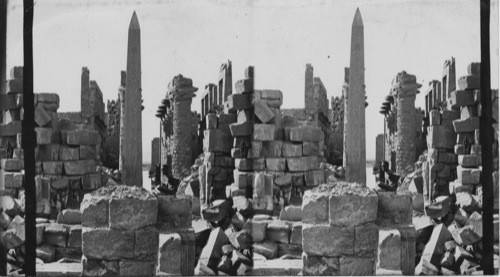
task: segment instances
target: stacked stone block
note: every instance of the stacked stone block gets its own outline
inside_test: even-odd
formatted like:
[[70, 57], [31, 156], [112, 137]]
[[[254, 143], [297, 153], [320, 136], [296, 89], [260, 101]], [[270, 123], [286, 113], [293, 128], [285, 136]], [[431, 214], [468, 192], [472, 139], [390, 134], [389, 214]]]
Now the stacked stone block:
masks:
[[82, 276], [108, 276], [112, 275], [127, 276], [145, 275], [150, 276], [155, 274], [155, 267], [159, 235], [156, 227], [158, 211], [158, 201], [155, 196], [143, 189], [133, 186], [107, 186], [86, 195], [81, 205], [82, 233]]
[[202, 210], [211, 204], [214, 200], [221, 199], [226, 199], [226, 189], [233, 181], [234, 160], [230, 156], [232, 142], [232, 138], [229, 125], [236, 122], [236, 114], [221, 114], [217, 115], [213, 113], [206, 114], [206, 129], [204, 132], [204, 157], [203, 164], [200, 168], [200, 178], [203, 174], [204, 181], [200, 183], [200, 198]]
[[[424, 199], [427, 204], [433, 203], [437, 196], [441, 196], [445, 197], [449, 195], [448, 185], [450, 181], [454, 180], [457, 167], [457, 157], [453, 150], [457, 141], [461, 138], [455, 134], [452, 122], [460, 116], [458, 111], [452, 110], [445, 110], [441, 111], [434, 109], [429, 112], [429, 126], [427, 128], [427, 148], [428, 146], [427, 161], [423, 165], [423, 191]], [[427, 210], [427, 215], [436, 218], [444, 215], [432, 215]]]
[[305, 193], [302, 205], [302, 219], [303, 275], [375, 275], [379, 229], [376, 224], [377, 216], [378, 198], [374, 191], [356, 183], [339, 182], [323, 184]]
[[459, 78], [458, 83], [459, 90], [453, 91], [449, 99], [450, 108], [460, 112], [460, 118], [453, 121], [453, 126], [457, 136], [456, 144], [454, 149], [455, 153], [458, 157], [457, 176], [456, 182], [462, 185], [456, 192], [456, 184], [451, 184], [450, 189], [451, 193], [455, 193], [463, 191], [481, 196], [482, 192], [480, 181], [481, 173], [481, 147], [479, 139], [480, 127], [479, 119], [481, 107], [480, 106], [480, 99], [481, 95], [480, 88], [480, 63], [471, 63], [468, 67], [467, 71], [469, 75]]
[[415, 271], [416, 243], [416, 237], [417, 235], [415, 227], [412, 223], [412, 199], [410, 195], [404, 195], [393, 192], [378, 192], [377, 224], [380, 228], [379, 237], [377, 268], [398, 271], [405, 275], [414, 275]]
[[158, 195], [158, 217], [156, 226], [159, 232], [159, 238], [155, 247], [158, 247], [158, 254], [156, 270], [157, 275], [167, 274], [168, 275], [180, 275], [189, 276], [194, 275], [195, 261], [195, 233], [192, 227], [192, 200], [185, 197], [177, 197], [170, 195]]

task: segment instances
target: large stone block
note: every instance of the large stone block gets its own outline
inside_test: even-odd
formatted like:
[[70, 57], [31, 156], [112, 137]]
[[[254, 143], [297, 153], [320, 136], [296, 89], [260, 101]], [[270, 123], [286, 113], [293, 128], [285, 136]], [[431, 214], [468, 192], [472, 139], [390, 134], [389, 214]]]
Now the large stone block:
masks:
[[479, 117], [469, 117], [471, 118], [463, 119], [458, 119], [453, 121], [453, 125], [456, 133], [473, 132], [477, 129], [479, 129]]
[[155, 275], [155, 263], [150, 261], [123, 260], [119, 261], [119, 272], [118, 276], [139, 276], [141, 275], [146, 276], [151, 276]]
[[51, 115], [41, 106], [43, 105], [36, 105], [35, 108], [35, 121], [38, 126], [43, 127], [47, 125], [47, 124], [51, 122]]
[[[244, 121], [246, 122], [238, 123], [233, 123], [229, 125], [231, 134], [233, 137], [244, 136], [251, 136], [254, 130], [254, 125], [252, 121]], [[208, 131], [205, 131], [205, 135], [206, 133]]]
[[[114, 195], [109, 202], [109, 224], [110, 228], [117, 229], [133, 230], [142, 228], [143, 227], [153, 225], [157, 223], [158, 207], [158, 200], [152, 195], [150, 195], [144, 190], [143, 194], [135, 197], [134, 192], [126, 192], [121, 195]], [[135, 198], [128, 198], [133, 197]]]
[[314, 156], [306, 156], [308, 157], [287, 158], [287, 163], [289, 171], [294, 172], [298, 172], [305, 171], [314, 170], [319, 168], [319, 161], [318, 157]]
[[[355, 226], [370, 222], [374, 222], [377, 221], [378, 198], [376, 193], [374, 191], [356, 183], [338, 183], [331, 191], [329, 198], [329, 221], [331, 225], [342, 225]], [[411, 204], [409, 208], [411, 209]]]
[[53, 161], [47, 161], [42, 163], [44, 173], [47, 174], [58, 175], [62, 175], [63, 173], [63, 162]]
[[97, 145], [101, 142], [101, 138], [98, 131], [92, 130], [73, 130], [69, 131], [62, 131], [66, 133], [64, 135], [66, 138], [66, 143], [69, 145]]
[[61, 161], [71, 161], [80, 159], [79, 150], [79, 148], [77, 147], [73, 147], [64, 145], [60, 145], [62, 146], [59, 149], [59, 157]]
[[312, 142], [318, 142], [322, 140], [323, 140], [323, 133], [321, 129], [322, 128], [306, 126], [301, 126], [303, 127], [293, 127], [285, 128], [285, 137], [289, 140], [293, 142], [305, 142], [303, 141]]
[[457, 82], [460, 90], [469, 90], [480, 89], [480, 76], [479, 74], [477, 75], [468, 75], [460, 77]]
[[306, 186], [310, 187], [314, 187], [319, 186], [319, 185], [324, 183], [325, 181], [325, 171], [321, 169], [319, 170], [314, 170], [308, 171], [304, 173], [305, 183]]
[[352, 257], [340, 256], [340, 276], [371, 276], [375, 275], [376, 271], [376, 258], [364, 258]]
[[119, 265], [119, 261], [109, 261], [103, 260], [89, 259], [83, 255], [82, 260], [82, 276], [118, 276], [120, 272]]
[[82, 252], [87, 258], [94, 259], [114, 260], [129, 259], [134, 258], [134, 249], [135, 235], [133, 230], [121, 230], [105, 228], [95, 228], [83, 227], [82, 232]]
[[203, 148], [204, 152], [222, 152], [229, 153], [231, 149], [231, 145], [230, 141], [231, 139], [230, 135], [225, 133], [218, 129], [212, 129], [208, 130], [205, 130], [204, 133]]
[[253, 246], [253, 252], [262, 255], [267, 259], [273, 259], [277, 258], [279, 249], [277, 243], [268, 241], [263, 241], [265, 242], [258, 243], [254, 243]]
[[81, 204], [80, 209], [82, 216], [82, 225], [85, 227], [108, 227], [109, 209], [109, 197], [106, 197], [89, 194], [85, 194], [85, 195]]
[[199, 262], [204, 264], [213, 270], [216, 270], [218, 265], [219, 260], [222, 256], [222, 246], [228, 244], [229, 244], [229, 240], [227, 236], [220, 227], [219, 228], [213, 229], [210, 234], [207, 244], [204, 247], [201, 253], [199, 258]]
[[401, 237], [400, 233], [398, 229], [381, 229], [379, 233], [379, 243], [378, 252], [377, 267], [392, 270], [401, 270], [401, 258], [402, 244]]
[[0, 110], [9, 110], [16, 109], [22, 107], [23, 103], [23, 95], [21, 94], [9, 94], [7, 95], [0, 95]]
[[241, 110], [250, 109], [251, 107], [251, 99], [250, 95], [246, 94], [232, 94], [227, 96], [227, 100], [226, 104], [229, 112], [235, 112]]
[[253, 134], [252, 139], [256, 141], [272, 141], [276, 138], [275, 137], [276, 126], [272, 124], [254, 124], [253, 130]]
[[480, 166], [482, 161], [481, 159], [481, 155], [458, 155], [458, 164], [464, 168], [473, 168], [478, 167]]
[[267, 158], [266, 161], [266, 168], [271, 171], [285, 171], [286, 167], [286, 159], [284, 158]]
[[102, 185], [102, 177], [101, 173], [89, 173], [89, 174], [82, 175], [80, 181], [81, 179], [82, 188], [85, 190], [94, 190], [100, 188]]
[[459, 90], [451, 92], [449, 102], [450, 103], [452, 108], [457, 109], [464, 106], [473, 105], [474, 103], [474, 96], [473, 91], [467, 90]]
[[378, 192], [378, 199], [377, 224], [382, 227], [389, 226], [399, 225], [404, 224], [410, 224], [412, 221], [412, 200], [410, 195], [403, 195], [392, 192]]
[[73, 224], [71, 225], [77, 224], [81, 224], [81, 214], [80, 210], [72, 209], [65, 209], [58, 214], [57, 218], [57, 222], [61, 224]]
[[375, 257], [376, 255], [379, 239], [379, 227], [375, 224], [365, 224], [367, 225], [356, 226], [354, 232], [355, 232], [354, 249], [354, 255], [358, 257]]
[[254, 111], [255, 115], [260, 119], [262, 123], [268, 123], [272, 119], [274, 118], [274, 114], [272, 110], [267, 106], [265, 101], [257, 98], [253, 101]]
[[303, 251], [309, 254], [315, 255], [332, 257], [342, 255], [354, 255], [354, 248], [355, 234], [354, 227], [349, 227], [333, 226], [325, 224], [303, 224], [302, 231]]
[[455, 145], [456, 137], [455, 131], [451, 128], [447, 128], [444, 124], [439, 126], [431, 126], [427, 127], [428, 134], [427, 135], [427, 144], [428, 148], [442, 148], [453, 149]]
[[339, 275], [340, 269], [340, 262], [339, 257], [329, 257], [309, 255], [303, 251], [302, 257], [302, 261], [303, 265], [302, 272], [304, 276], [332, 276]]
[[268, 240], [275, 242], [284, 244], [288, 244], [289, 242], [290, 230], [290, 224], [284, 221], [280, 221], [276, 220], [277, 221], [272, 221], [268, 223], [266, 231], [266, 236]]
[[235, 90], [236, 94], [247, 94], [253, 92], [253, 79], [242, 79], [235, 82]]
[[254, 173], [252, 172], [245, 172], [237, 170], [233, 170], [234, 181], [235, 185], [240, 189], [244, 189], [252, 187], [254, 179]]
[[97, 150], [96, 146], [92, 145], [80, 145], [79, 150], [79, 155], [80, 159], [91, 159], [95, 160], [99, 159], [98, 151]]
[[461, 166], [457, 166], [456, 171], [457, 169], [457, 176], [458, 182], [462, 183], [463, 184], [479, 184], [480, 182], [481, 171], [480, 169], [472, 168], [465, 168]]
[[38, 150], [38, 156], [37, 158], [41, 161], [58, 161], [60, 157], [60, 150], [61, 146], [58, 144], [49, 144], [45, 145], [41, 145], [37, 146]]
[[159, 237], [159, 246], [157, 268], [157, 273], [161, 272], [166, 274], [181, 275], [181, 261], [182, 255], [179, 254], [183, 251], [182, 250], [181, 236], [177, 233], [162, 233]]
[[294, 157], [301, 157], [302, 155], [302, 143], [296, 143], [288, 142], [284, 142], [283, 145], [282, 149], [282, 153], [283, 157], [289, 158]]
[[298, 244], [302, 245], [302, 222], [294, 222], [291, 227], [290, 239], [290, 243], [293, 244]]
[[96, 172], [96, 164], [94, 160], [79, 160], [77, 161], [68, 161], [64, 162], [64, 169], [66, 174], [69, 175], [84, 175], [84, 174]]
[[262, 143], [262, 147], [263, 157], [266, 158], [277, 158], [282, 157], [283, 142], [281, 141], [266, 141]]
[[0, 189], [17, 189], [22, 188], [24, 179], [24, 174], [20, 172], [8, 172], [3, 169], [0, 169]]
[[[17, 134], [22, 132], [22, 122], [20, 121], [13, 121], [13, 122], [6, 124], [0, 124], [0, 133], [2, 137], [14, 136]], [[36, 130], [38, 128], [35, 128], [35, 132]]]
[[433, 230], [431, 236], [424, 249], [422, 255], [421, 259], [426, 260], [435, 266], [439, 266], [441, 256], [444, 254], [445, 250], [444, 245], [446, 241], [452, 240], [452, 236], [451, 234], [444, 224], [438, 224]]
[[78, 248], [81, 248], [82, 246], [82, 225], [73, 225], [69, 228], [68, 247]]
[[305, 223], [326, 223], [328, 220], [328, 214], [329, 196], [327, 192], [318, 190], [317, 188], [312, 190], [308, 190], [304, 192], [302, 204], [302, 221]]
[[192, 209], [192, 203], [191, 199], [187, 198], [178, 198], [174, 196], [168, 195], [157, 195], [158, 203], [158, 214], [157, 225], [160, 230], [164, 230], [180, 228], [187, 228], [191, 227], [192, 215], [191, 211]]
[[52, 223], [53, 224], [48, 224], [45, 226], [44, 237], [44, 243], [55, 246], [60, 247], [67, 247], [67, 243], [69, 231], [67, 227], [68, 226], [66, 226], [62, 224]]

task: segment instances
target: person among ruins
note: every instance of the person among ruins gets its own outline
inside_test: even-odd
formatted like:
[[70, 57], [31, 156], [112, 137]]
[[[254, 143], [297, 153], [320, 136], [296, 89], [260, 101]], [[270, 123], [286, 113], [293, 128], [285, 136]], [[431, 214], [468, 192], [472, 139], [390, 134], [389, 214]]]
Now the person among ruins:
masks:
[[387, 161], [383, 161], [382, 163], [381, 161], [381, 168], [379, 174], [379, 181], [378, 185], [382, 190], [387, 191], [396, 191], [397, 189], [400, 176], [396, 174], [389, 169], [389, 164]]

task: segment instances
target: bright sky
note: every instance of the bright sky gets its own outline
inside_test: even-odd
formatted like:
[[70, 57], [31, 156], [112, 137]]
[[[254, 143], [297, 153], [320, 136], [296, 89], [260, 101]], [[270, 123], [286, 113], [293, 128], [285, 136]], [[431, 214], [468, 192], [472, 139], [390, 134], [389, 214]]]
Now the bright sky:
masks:
[[[168, 82], [179, 73], [192, 79], [195, 86], [199, 88], [191, 108], [200, 111], [200, 97], [207, 83], [216, 83], [220, 65], [230, 59], [233, 65], [233, 82], [243, 78], [244, 67], [255, 65], [256, 89], [281, 89], [284, 95], [283, 108], [298, 108], [304, 106], [304, 72], [306, 63], [313, 64], [315, 76], [320, 77], [328, 92], [328, 98], [341, 95], [344, 70], [349, 64], [351, 26], [356, 8], [360, 8], [364, 24], [366, 92], [369, 104], [366, 113], [366, 134], [367, 160], [375, 158], [375, 135], [383, 132], [383, 118], [378, 112], [394, 76], [403, 70], [416, 75], [419, 83], [423, 84], [422, 93], [417, 96], [417, 105], [423, 107], [423, 94], [430, 80], [442, 78], [443, 61], [455, 56], [457, 78], [466, 74], [467, 63], [480, 61], [480, 34], [479, 1], [463, 0], [436, 1], [432, 0], [367, 0], [363, 1], [289, 0], [272, 1], [186, 0], [149, 1], [145, 0], [37, 0], [34, 13], [34, 92], [54, 92], [60, 94], [61, 102], [60, 111], [80, 111], [80, 79], [82, 66], [89, 67], [91, 80], [97, 80], [105, 99], [116, 99], [120, 78], [120, 71], [126, 69], [127, 32], [132, 12], [137, 12], [141, 28], [142, 64], [142, 93], [145, 109], [142, 116], [143, 130], [143, 162], [150, 162], [152, 137], [159, 136], [159, 121], [154, 116], [161, 99], [165, 96]], [[22, 64], [22, 0], [9, 0], [7, 55], [7, 68]], [[492, 0], [492, 56], [492, 88], [498, 88], [498, 0]]]

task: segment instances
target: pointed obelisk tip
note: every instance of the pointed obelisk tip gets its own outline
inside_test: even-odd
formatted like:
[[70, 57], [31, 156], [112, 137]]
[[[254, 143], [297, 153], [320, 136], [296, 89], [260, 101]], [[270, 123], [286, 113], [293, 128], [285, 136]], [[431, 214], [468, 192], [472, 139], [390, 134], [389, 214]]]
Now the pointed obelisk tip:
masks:
[[357, 8], [356, 11], [355, 16], [353, 22], [353, 26], [363, 26], [363, 23], [361, 15], [359, 8]]
[[139, 23], [136, 12], [134, 11], [131, 19], [129, 29], [140, 29]]

